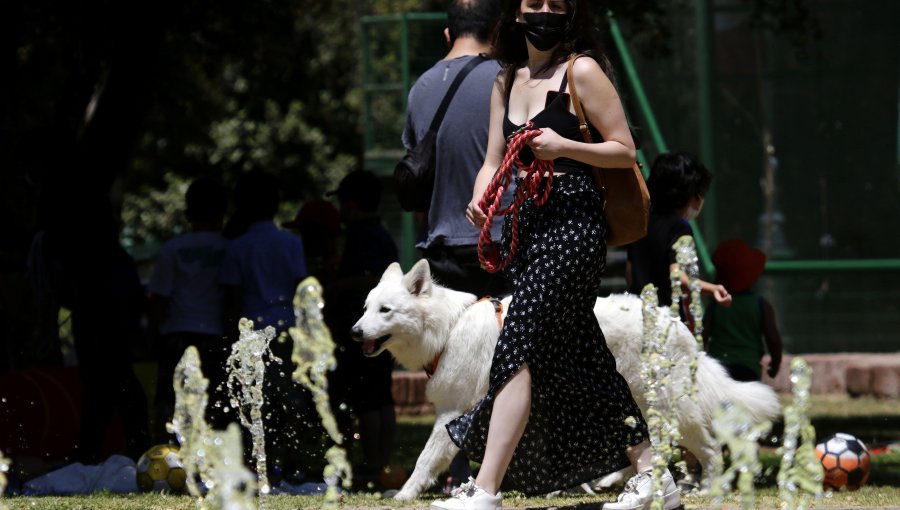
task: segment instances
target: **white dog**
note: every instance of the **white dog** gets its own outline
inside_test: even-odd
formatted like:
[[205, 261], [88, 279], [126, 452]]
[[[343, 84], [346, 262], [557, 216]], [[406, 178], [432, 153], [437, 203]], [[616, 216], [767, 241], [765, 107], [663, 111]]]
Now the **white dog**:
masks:
[[[421, 260], [405, 275], [395, 262], [384, 273], [379, 283], [368, 295], [364, 314], [351, 330], [354, 338], [361, 343], [364, 354], [372, 357], [387, 349], [406, 369], [434, 371], [426, 386], [426, 398], [435, 405], [436, 417], [434, 427], [410, 477], [394, 498], [406, 500], [415, 498], [435, 483], [437, 475], [447, 469], [458, 449], [450, 439], [445, 427], [447, 423], [473, 407], [487, 392], [491, 360], [500, 329], [494, 305], [487, 301], [477, 302], [474, 295], [450, 290], [433, 282], [427, 261]], [[681, 444], [697, 456], [706, 473], [710, 473], [713, 456], [717, 453], [711, 430], [712, 411], [724, 400], [745, 405], [756, 423], [774, 418], [780, 410], [776, 395], [769, 387], [759, 383], [739, 383], [729, 378], [721, 365], [701, 352], [697, 372], [698, 397], [695, 401], [677, 387], [659, 397], [674, 403], [682, 436]], [[643, 333], [642, 302], [637, 296], [620, 295], [598, 299], [595, 310], [609, 346], [617, 361], [617, 368], [626, 379], [642, 411], [646, 412], [640, 357]], [[673, 360], [686, 359], [698, 351], [694, 337], [680, 321], [668, 319], [664, 308], [659, 321], [669, 321], [669, 353]], [[501, 304], [504, 318], [510, 300], [508, 296]]]

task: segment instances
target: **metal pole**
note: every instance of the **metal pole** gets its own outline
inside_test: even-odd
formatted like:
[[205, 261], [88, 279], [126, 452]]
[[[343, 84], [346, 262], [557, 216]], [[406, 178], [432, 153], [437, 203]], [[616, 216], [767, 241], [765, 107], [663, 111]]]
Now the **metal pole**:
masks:
[[668, 148], [662, 136], [654, 114], [642, 85], [640, 78], [637, 72], [618, 24], [611, 10], [607, 15], [610, 28], [610, 32], [617, 49], [620, 55], [621, 61], [632, 87], [635, 98], [640, 108], [654, 143], [656, 145], [659, 152], [667, 152]]
[[[713, 88], [712, 37], [712, 22], [710, 0], [695, 0], [697, 79], [698, 107], [699, 149], [701, 161], [710, 168], [715, 168], [713, 104], [712, 92]], [[717, 217], [718, 211], [714, 188], [706, 194], [704, 208], [708, 211], [703, 216], [703, 224], [709, 236], [708, 243], [702, 241], [698, 231], [695, 227], [695, 238], [700, 259], [708, 274], [713, 274], [714, 270], [707, 246], [716, 244]]]
[[[402, 88], [400, 92], [403, 111], [406, 112], [408, 96], [408, 92], [410, 88], [410, 59], [409, 36], [409, 16], [405, 13], [401, 19], [401, 78]], [[400, 253], [400, 263], [405, 271], [410, 269], [413, 265], [415, 254], [415, 218], [413, 212], [402, 212], [402, 239]]]
[[883, 270], [900, 269], [900, 259], [847, 259], [843, 260], [782, 260], [768, 261], [766, 264], [766, 272], [772, 272], [811, 271], [835, 271], [858, 270]]
[[362, 75], [361, 80], [364, 97], [362, 112], [364, 153], [372, 146], [371, 110], [370, 106], [371, 101], [367, 94], [371, 93], [366, 89], [371, 75], [371, 63], [369, 51], [370, 45], [370, 40], [368, 30], [368, 21], [364, 18], [360, 20], [361, 46], [362, 62], [361, 71]]
[[[637, 102], [640, 108], [654, 143], [660, 152], [668, 152], [668, 148], [662, 135], [634, 64], [618, 24], [614, 17], [612, 12], [608, 12], [608, 17], [611, 35], [618, 51], [624, 68], [628, 77]], [[692, 227], [699, 260], [707, 274], [714, 274], [714, 269], [708, 248], [697, 222], [691, 221]], [[638, 151], [638, 158], [642, 165], [645, 179], [648, 175], [649, 165], [643, 151]], [[707, 204], [705, 208], [715, 211], [714, 203], [708, 193], [707, 198]], [[711, 161], [712, 154], [702, 157], [704, 161]], [[706, 221], [705, 225], [710, 228], [710, 224]], [[711, 228], [716, 228], [713, 221]], [[710, 61], [707, 57], [707, 67]], [[709, 145], [711, 149], [711, 140]], [[711, 107], [707, 108], [711, 111]]]

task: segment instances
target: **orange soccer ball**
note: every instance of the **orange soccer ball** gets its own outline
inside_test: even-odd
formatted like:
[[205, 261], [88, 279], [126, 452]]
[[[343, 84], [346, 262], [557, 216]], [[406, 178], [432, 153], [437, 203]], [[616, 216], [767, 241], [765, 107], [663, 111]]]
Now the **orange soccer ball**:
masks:
[[826, 489], [837, 490], [844, 486], [851, 491], [857, 490], [867, 482], [871, 469], [871, 454], [864, 443], [852, 435], [843, 433], [838, 433], [825, 439], [816, 445], [816, 452], [824, 470], [824, 485]]

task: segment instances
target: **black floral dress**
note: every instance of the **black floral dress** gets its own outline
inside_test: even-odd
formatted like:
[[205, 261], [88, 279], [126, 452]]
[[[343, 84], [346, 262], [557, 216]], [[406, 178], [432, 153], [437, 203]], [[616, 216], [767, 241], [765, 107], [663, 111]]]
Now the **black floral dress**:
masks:
[[[648, 438], [646, 424], [623, 377], [618, 372], [593, 311], [606, 261], [605, 225], [599, 195], [588, 172], [575, 172], [555, 177], [549, 201], [539, 208], [529, 199], [520, 210], [519, 246], [510, 270], [515, 290], [493, 357], [488, 394], [474, 409], [446, 425], [450, 436], [471, 460], [482, 461], [495, 394], [527, 362], [532, 376], [532, 407], [526, 428], [507, 471], [504, 484], [532, 495], [573, 486], [630, 465], [624, 451]], [[503, 244], [509, 247], [510, 225], [508, 217], [504, 227]]]

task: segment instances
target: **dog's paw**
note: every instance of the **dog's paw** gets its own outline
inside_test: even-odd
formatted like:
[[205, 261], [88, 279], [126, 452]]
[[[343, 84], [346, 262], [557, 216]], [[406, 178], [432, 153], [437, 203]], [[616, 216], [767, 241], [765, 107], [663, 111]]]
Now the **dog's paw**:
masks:
[[409, 501], [415, 499], [419, 495], [415, 491], [404, 489], [400, 490], [400, 491], [393, 495], [393, 499], [403, 501]]

